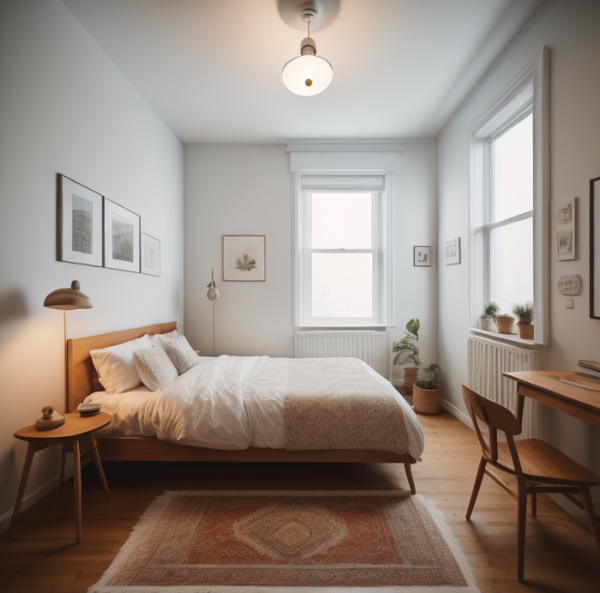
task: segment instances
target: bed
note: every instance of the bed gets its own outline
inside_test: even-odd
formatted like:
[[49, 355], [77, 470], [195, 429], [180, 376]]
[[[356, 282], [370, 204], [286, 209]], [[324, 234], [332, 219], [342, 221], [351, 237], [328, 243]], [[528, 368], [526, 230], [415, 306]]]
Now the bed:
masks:
[[[403, 454], [389, 450], [357, 449], [330, 449], [290, 450], [282, 448], [266, 448], [274, 446], [248, 446], [241, 450], [229, 450], [182, 444], [150, 436], [128, 436], [100, 435], [96, 438], [102, 461], [188, 461], [221, 462], [326, 462], [403, 463], [412, 494], [417, 493], [410, 468], [419, 458], [422, 447], [422, 427], [414, 414], [397, 393], [396, 396], [402, 404], [405, 423], [416, 436], [418, 444], [411, 444]], [[171, 322], [94, 336], [67, 340], [68, 360], [68, 396], [67, 407], [69, 412], [75, 411], [81, 402], [102, 398], [103, 391], [89, 351], [115, 346], [142, 337], [146, 334], [166, 334], [176, 329], [176, 322]], [[203, 361], [207, 368], [223, 362], [236, 357], [220, 357]], [[300, 363], [298, 359], [289, 359], [294, 368], [308, 363]], [[386, 383], [389, 391], [391, 386], [377, 375], [380, 382]], [[288, 359], [270, 359], [272, 361], [284, 361]], [[265, 359], [269, 357], [247, 357]], [[179, 379], [184, 380], [183, 374]], [[377, 374], [369, 369], [372, 374]]]

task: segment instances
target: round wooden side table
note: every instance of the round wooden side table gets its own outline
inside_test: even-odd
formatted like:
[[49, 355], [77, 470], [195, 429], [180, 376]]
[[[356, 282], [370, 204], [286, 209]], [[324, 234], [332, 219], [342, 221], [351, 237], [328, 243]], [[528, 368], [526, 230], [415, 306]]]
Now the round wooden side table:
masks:
[[71, 444], [73, 452], [75, 512], [76, 522], [76, 539], [79, 544], [81, 540], [82, 506], [81, 501], [81, 475], [80, 442], [86, 440], [89, 446], [106, 495], [110, 500], [110, 495], [100, 458], [93, 435], [94, 432], [108, 425], [112, 419], [108, 413], [101, 412], [92, 416], [83, 416], [77, 412], [65, 414], [65, 423], [60, 427], [46, 431], [38, 431], [33, 424], [19, 430], [14, 434], [15, 438], [28, 442], [28, 448], [14, 510], [10, 525], [8, 538], [11, 538], [15, 529], [33, 458], [35, 452], [59, 444]]

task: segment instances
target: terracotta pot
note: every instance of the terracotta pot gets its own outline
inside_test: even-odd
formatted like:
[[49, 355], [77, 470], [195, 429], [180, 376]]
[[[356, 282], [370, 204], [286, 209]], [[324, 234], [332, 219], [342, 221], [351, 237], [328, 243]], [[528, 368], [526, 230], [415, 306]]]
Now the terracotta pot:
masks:
[[425, 389], [417, 385], [413, 385], [413, 403], [415, 412], [421, 414], [439, 414], [440, 408], [441, 386], [437, 385], [434, 389]]
[[519, 330], [519, 334], [521, 339], [530, 340], [534, 340], [534, 325], [529, 322], [520, 321], [516, 324]]
[[409, 368], [404, 368], [404, 387], [406, 395], [411, 395], [413, 392], [413, 383], [417, 378], [418, 368], [414, 367]]
[[494, 319], [499, 333], [508, 334], [512, 334], [514, 325], [515, 318], [510, 316], [499, 316]]

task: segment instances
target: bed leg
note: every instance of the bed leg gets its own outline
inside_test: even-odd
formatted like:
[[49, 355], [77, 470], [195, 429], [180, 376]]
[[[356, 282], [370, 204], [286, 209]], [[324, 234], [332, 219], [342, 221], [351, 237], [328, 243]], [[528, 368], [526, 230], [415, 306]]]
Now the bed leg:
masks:
[[416, 489], [411, 469], [411, 465], [409, 461], [405, 461], [404, 463], [406, 475], [410, 486], [411, 494], [416, 494]]

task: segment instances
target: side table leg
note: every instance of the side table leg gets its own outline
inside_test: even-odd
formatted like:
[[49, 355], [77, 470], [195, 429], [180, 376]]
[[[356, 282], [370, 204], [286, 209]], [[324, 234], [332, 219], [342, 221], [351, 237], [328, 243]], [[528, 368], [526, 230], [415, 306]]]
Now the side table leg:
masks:
[[80, 447], [78, 438], [73, 438], [73, 455], [74, 477], [74, 490], [75, 508], [76, 530], [76, 540], [78, 544], [81, 540], [82, 522], [82, 503], [81, 498], [82, 494], [81, 479], [81, 470]]
[[8, 538], [11, 539], [15, 529], [23, 498], [35, 450], [35, 444], [29, 440], [28, 444], [28, 448], [22, 474], [21, 480], [18, 491], [15, 506], [10, 524]]
[[98, 472], [105, 492], [109, 501], [110, 499], [110, 493], [101, 462], [101, 461], [95, 440], [93, 434], [89, 433], [88, 436], [88, 441], [91, 452]]

